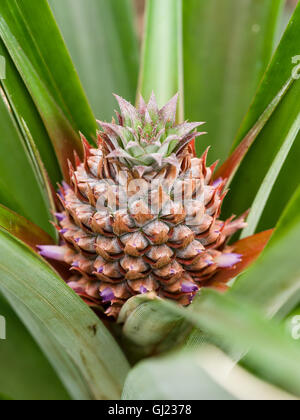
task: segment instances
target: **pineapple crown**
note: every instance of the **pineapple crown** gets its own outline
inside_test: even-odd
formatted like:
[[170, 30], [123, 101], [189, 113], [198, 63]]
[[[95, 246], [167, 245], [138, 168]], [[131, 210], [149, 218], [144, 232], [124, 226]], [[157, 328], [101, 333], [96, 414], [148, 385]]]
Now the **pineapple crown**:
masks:
[[178, 97], [178, 93], [160, 110], [153, 92], [148, 104], [140, 96], [139, 107], [136, 108], [124, 99], [116, 95], [115, 96], [119, 104], [121, 114], [116, 111], [119, 123], [118, 125], [113, 119], [113, 123], [98, 122], [104, 131], [99, 133], [108, 149], [108, 158], [117, 158], [121, 160], [129, 167], [138, 169], [143, 172], [147, 172], [162, 167], [167, 164], [178, 165], [178, 156], [192, 140], [201, 135], [207, 133], [201, 133], [194, 131], [204, 122], [186, 122], [176, 125], [176, 116]]

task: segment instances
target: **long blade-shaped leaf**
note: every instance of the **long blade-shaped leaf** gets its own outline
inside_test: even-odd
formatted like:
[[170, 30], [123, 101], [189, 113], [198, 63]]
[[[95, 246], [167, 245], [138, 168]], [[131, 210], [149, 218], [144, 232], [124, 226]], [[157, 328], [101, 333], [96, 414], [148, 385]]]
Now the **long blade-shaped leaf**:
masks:
[[153, 90], [157, 97], [159, 105], [162, 106], [173, 96], [178, 92], [180, 93], [180, 104], [178, 114], [178, 120], [184, 120], [183, 93], [182, 30], [182, 0], [147, 0], [146, 21], [145, 35], [143, 51], [143, 61], [140, 75], [139, 92], [148, 100]]
[[[57, 378], [53, 369], [39, 348], [16, 315], [12, 310], [5, 299], [0, 294], [0, 314], [5, 317], [6, 321], [7, 339], [0, 342], [0, 367], [1, 371], [0, 380], [0, 393], [9, 396], [15, 400], [62, 400], [69, 399], [68, 395]], [[23, 303], [18, 302], [18, 310]], [[22, 317], [19, 319], [26, 319]]]
[[282, 315], [289, 312], [300, 300], [300, 278], [299, 255], [300, 221], [300, 187], [296, 194], [285, 211], [269, 244], [255, 265], [246, 273], [239, 278], [233, 287], [231, 293], [242, 297], [261, 307], [269, 316], [273, 316], [281, 312]]
[[230, 392], [226, 391], [218, 382], [214, 380], [204, 368], [202, 363], [208, 362], [210, 358], [205, 351], [198, 351], [197, 353], [179, 352], [163, 357], [153, 359], [149, 359], [136, 366], [129, 374], [125, 384], [122, 399], [125, 400], [222, 400], [233, 400], [235, 399]]
[[1, 227], [9, 232], [14, 236], [31, 246], [34, 250], [37, 244], [42, 245], [51, 244], [53, 243], [53, 239], [41, 229], [36, 225], [16, 213], [15, 213], [1, 205], [0, 206], [0, 227]]
[[[249, 216], [247, 220], [248, 226], [244, 230], [241, 237], [246, 237], [254, 233], [257, 228], [267, 202], [279, 174], [299, 132], [300, 126], [300, 106], [299, 108], [298, 114], [294, 116], [294, 120], [291, 124], [290, 129], [286, 134], [284, 141], [278, 153], [265, 176], [259, 189], [251, 208]], [[290, 102], [289, 105], [286, 109], [287, 113], [292, 104]], [[298, 93], [300, 94], [300, 89], [298, 89]], [[284, 125], [280, 128], [284, 129]]]
[[54, 185], [61, 180], [61, 174], [54, 150], [46, 130], [33, 101], [6, 49], [2, 41], [0, 39], [0, 54], [5, 58], [6, 72], [5, 79], [1, 80], [0, 82], [12, 109], [16, 120], [20, 127], [22, 124], [21, 119], [25, 121], [42, 158], [50, 178]]
[[72, 57], [94, 112], [102, 120], [111, 120], [115, 106], [115, 102], [112, 93], [116, 93], [134, 103], [137, 86], [139, 53], [138, 44], [134, 23], [133, 9], [131, 0], [116, 0], [112, 1], [102, 0], [50, 0], [50, 4], [53, 10], [63, 34]]
[[34, 0], [30, 2], [17, 0], [3, 0], [0, 4], [0, 35], [25, 84], [35, 103], [54, 146], [58, 158], [66, 178], [68, 177], [67, 158], [73, 159], [73, 148], [81, 154], [82, 150], [79, 134], [80, 130], [91, 139], [95, 135], [96, 123], [89, 107], [78, 78], [46, 0]]
[[65, 351], [48, 332], [46, 328], [41, 323], [37, 317], [29, 310], [26, 307], [23, 303], [5, 291], [5, 295], [7, 300], [15, 310], [21, 320], [25, 319], [27, 327], [33, 337], [38, 337], [38, 342], [39, 346], [46, 356], [51, 364], [56, 367], [56, 373], [61, 379], [69, 393], [76, 400], [90, 399], [90, 396], [84, 380], [76, 367], [69, 358]]
[[222, 341], [226, 347], [232, 349], [235, 345], [241, 350], [248, 351], [247, 358], [247, 366], [255, 370], [261, 377], [290, 392], [300, 397], [300, 376], [298, 368], [300, 362], [298, 345], [291, 339], [287, 336], [283, 334], [283, 329], [275, 323], [264, 320], [262, 316], [251, 308], [243, 305], [239, 300], [230, 298], [228, 295], [219, 295], [210, 291], [208, 291], [195, 300], [191, 313], [195, 323], [198, 327], [211, 334]]
[[24, 138], [16, 123], [14, 116], [4, 95], [0, 99], [0, 202], [40, 226], [49, 233], [53, 231], [49, 222], [51, 218], [49, 200], [41, 184], [38, 170], [34, 165]]
[[[251, 233], [256, 230], [259, 221], [278, 175], [295, 140], [299, 131], [300, 105], [299, 101], [300, 89], [300, 84], [296, 73], [297, 67], [293, 58], [299, 54], [300, 24], [300, 4], [296, 10], [279, 46], [271, 64], [265, 76], [252, 106], [244, 122], [235, 144], [237, 145], [248, 131], [259, 119], [261, 115], [285, 85], [288, 89], [275, 110], [271, 115], [266, 124], [242, 162], [231, 185], [230, 200], [225, 201], [225, 215], [233, 212], [239, 212], [253, 206], [247, 233]], [[282, 207], [277, 210], [274, 206], [273, 210], [278, 221]], [[288, 176], [285, 183], [290, 195], [293, 193], [288, 185]]]
[[229, 157], [213, 176], [217, 179], [220, 177], [227, 180], [227, 185], [230, 185], [239, 168], [245, 157], [248, 151], [264, 128], [275, 111], [290, 88], [294, 81], [291, 76], [263, 112], [257, 121], [244, 138]]
[[[158, 300], [167, 313], [173, 313], [175, 319], [178, 315], [206, 333], [229, 354], [247, 352], [247, 358], [244, 362], [262, 378], [299, 397], [300, 393], [300, 375], [298, 367], [300, 363], [299, 347], [295, 342], [283, 333], [283, 329], [277, 323], [265, 320], [260, 312], [247, 305], [241, 300], [227, 294], [220, 294], [214, 291], [206, 289], [197, 296], [188, 310], [162, 299]], [[144, 295], [144, 305], [150, 298]]]
[[186, 102], [186, 116], [192, 120], [207, 121], [207, 130], [209, 135], [198, 143], [198, 152], [209, 145], [213, 146], [210, 155], [212, 159], [225, 159], [228, 155], [234, 137], [248, 108], [260, 80], [269, 62], [273, 51], [277, 25], [281, 14], [283, 2], [279, 0], [184, 0], [184, 63]]
[[295, 400], [294, 397], [260, 380], [237, 365], [222, 352], [213, 347], [209, 346], [190, 351], [178, 351], [166, 356], [146, 360], [132, 369], [126, 381], [123, 393], [123, 400], [214, 400], [233, 400], [237, 398], [243, 400]]
[[296, 190], [300, 183], [300, 173], [299, 169], [300, 153], [300, 135], [299, 133], [283, 166], [270, 195], [258, 225], [257, 231], [260, 231], [268, 227], [272, 227], [276, 225], [279, 217], [283, 212], [287, 204]]
[[[86, 395], [86, 387], [76, 368], [69, 359], [67, 355], [42, 325], [39, 321], [26, 307], [23, 303], [7, 292], [5, 292], [6, 299], [15, 310], [21, 320], [26, 319], [27, 326], [34, 337], [39, 337], [39, 344], [48, 358], [56, 367], [57, 372], [64, 382], [69, 390], [72, 396], [79, 399]], [[35, 225], [19, 215], [0, 205], [0, 226], [19, 239], [23, 241], [36, 251], [37, 249], [36, 245], [49, 244], [53, 244], [53, 239], [42, 230]], [[27, 353], [24, 355], [25, 350], [32, 352], [36, 360], [40, 361], [40, 367], [37, 377], [31, 375], [30, 381], [34, 387], [36, 382], [44, 375], [53, 376], [44, 357], [40, 356], [36, 344], [32, 342], [25, 330], [20, 324], [6, 304], [5, 306], [0, 297], [1, 308], [0, 313], [6, 317], [9, 316], [9, 330], [14, 329], [14, 333], [15, 341], [21, 338], [27, 343], [27, 347], [22, 347], [22, 353], [25, 357], [20, 360], [20, 363], [28, 358]], [[5, 367], [1, 366], [1, 382], [3, 389], [11, 383], [8, 377], [9, 373], [13, 368], [12, 361], [17, 357], [11, 346], [18, 346], [14, 341], [7, 346], [7, 353], [3, 354], [0, 349], [1, 361], [5, 359]], [[28, 394], [21, 391], [22, 387], [13, 393], [14, 398], [29, 399], [36, 398], [40, 395], [39, 399], [43, 397], [43, 392], [48, 392], [48, 382], [45, 377], [47, 388], [39, 384], [39, 393], [30, 390]], [[57, 398], [66, 398], [66, 396], [56, 384], [54, 391], [56, 387], [58, 393]], [[24, 370], [24, 366], [20, 366], [19, 378], [15, 377], [14, 381], [21, 381]], [[49, 399], [52, 395], [44, 395]], [[54, 377], [51, 381], [55, 383]], [[11, 343], [11, 335], [9, 340]], [[30, 393], [35, 392], [36, 395]]]
[[[85, 386], [85, 399], [88, 394], [90, 399], [116, 399], [120, 397], [125, 377], [128, 371], [128, 365], [123, 354], [114, 340], [102, 323], [87, 306], [52, 270], [47, 264], [23, 244], [4, 231], [0, 231], [0, 244], [1, 248], [0, 261], [0, 286], [16, 299], [21, 301], [32, 313], [34, 317], [38, 319], [59, 348], [59, 355], [64, 354], [69, 361], [69, 365], [76, 369]], [[53, 353], [54, 368], [61, 369], [61, 357], [57, 358]], [[30, 328], [31, 319], [24, 319], [25, 325], [28, 322]], [[36, 335], [35, 340], [39, 341], [39, 335]], [[70, 385], [67, 380], [66, 386]]]

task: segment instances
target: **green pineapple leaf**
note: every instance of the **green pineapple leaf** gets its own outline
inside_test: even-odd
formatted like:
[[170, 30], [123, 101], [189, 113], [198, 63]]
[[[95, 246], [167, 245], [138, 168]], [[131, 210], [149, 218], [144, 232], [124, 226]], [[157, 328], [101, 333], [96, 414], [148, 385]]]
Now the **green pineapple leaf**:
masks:
[[[228, 293], [231, 297], [235, 297], [238, 302], [246, 301], [259, 308], [268, 318], [275, 317], [278, 319], [285, 317], [293, 308], [299, 304], [300, 298], [300, 294], [298, 254], [298, 245], [300, 232], [299, 228], [300, 224], [299, 216], [300, 212], [300, 191], [299, 187], [297, 191], [284, 212], [272, 237], [263, 253], [253, 266], [247, 271], [239, 277]], [[203, 340], [203, 333], [197, 329], [190, 336], [191, 340], [196, 343]], [[296, 310], [289, 315], [289, 320], [300, 313]], [[219, 280], [225, 280], [221, 273]]]
[[22, 127], [22, 120], [24, 120], [38, 149], [50, 179], [54, 185], [61, 180], [61, 173], [53, 147], [42, 120], [35, 106], [34, 102], [13, 62], [8, 53], [4, 45], [2, 40], [0, 40], [0, 54], [5, 58], [6, 71], [5, 78], [0, 81], [1, 86], [9, 102], [12, 109], [12, 114], [16, 120], [16, 124]]
[[159, 357], [148, 359], [138, 364], [129, 374], [125, 384], [122, 399], [127, 400], [198, 400], [202, 401], [211, 400], [287, 400], [297, 400], [294, 396], [283, 391], [261, 380], [238, 365], [218, 349], [212, 346], [204, 346], [197, 348], [191, 348], [187, 350], [181, 350]]
[[[238, 213], [246, 210], [251, 207], [251, 212], [249, 218], [249, 225], [244, 234], [250, 234], [257, 230], [258, 225], [275, 183], [295, 141], [299, 144], [297, 139], [300, 125], [300, 105], [299, 101], [300, 85], [296, 66], [294, 59], [299, 53], [300, 21], [300, 5], [298, 5], [262, 82], [250, 110], [245, 119], [234, 146], [237, 146], [261, 116], [280, 91], [284, 92], [279, 102], [265, 123], [262, 130], [258, 131], [251, 141], [252, 146], [241, 163], [231, 184], [230, 200], [226, 200], [224, 204], [224, 214], [229, 215], [233, 211]], [[292, 174], [290, 170], [284, 184], [285, 192], [283, 198], [280, 192], [274, 204], [281, 200], [280, 206], [272, 205], [273, 216], [272, 221], [277, 221], [284, 207], [294, 192], [295, 185], [293, 181], [289, 186], [289, 178]], [[268, 219], [267, 224], [259, 226], [264, 229], [274, 227]], [[286, 170], [282, 175], [287, 174]]]
[[41, 245], [52, 244], [54, 240], [48, 234], [36, 225], [25, 218], [5, 207], [0, 204], [0, 227], [6, 230], [14, 236], [24, 242], [32, 248], [35, 249], [37, 244]]
[[142, 60], [138, 92], [148, 101], [153, 91], [156, 96], [160, 107], [166, 103], [177, 93], [179, 93], [179, 104], [177, 118], [181, 123], [184, 119], [183, 75], [182, 48], [182, 0], [148, 0], [147, 4], [144, 41]]
[[[5, 396], [10, 397], [15, 400], [65, 400], [70, 398], [57, 377], [46, 356], [24, 326], [21, 320], [11, 308], [7, 300], [0, 294], [0, 314], [5, 317], [6, 321], [7, 339], [0, 342], [0, 367], [1, 371], [0, 386], [0, 394], [4, 395], [3, 399], [11, 399]], [[19, 300], [17, 304], [19, 309], [23, 305]]]
[[[175, 320], [178, 315], [208, 335], [210, 342], [215, 343], [235, 360], [240, 360], [241, 355], [248, 354], [243, 361], [247, 368], [254, 372], [261, 378], [298, 397], [300, 396], [300, 375], [297, 368], [300, 362], [299, 346], [292, 338], [285, 335], [283, 327], [275, 321], [269, 321], [264, 318], [261, 312], [246, 304], [231, 294], [221, 294], [213, 290], [203, 289], [197, 296], [190, 307], [186, 309], [165, 300], [159, 299], [161, 310], [165, 310], [170, 318], [172, 313]], [[144, 296], [144, 300], [140, 305], [145, 305], [148, 296]], [[153, 300], [150, 295], [149, 299]]]
[[249, 271], [239, 277], [232, 289], [230, 293], [239, 298], [243, 298], [260, 307], [269, 317], [277, 315], [283, 316], [288, 314], [300, 301], [300, 288], [299, 249], [300, 227], [300, 187], [298, 189], [285, 211], [277, 226], [276, 230], [267, 247], [254, 266], [251, 267]]
[[67, 159], [70, 158], [73, 162], [73, 151], [75, 150], [82, 156], [82, 147], [79, 135], [79, 131], [83, 132], [91, 141], [96, 136], [96, 123], [93, 116], [62, 38], [46, 0], [35, 0], [28, 2], [13, 0], [3, 0], [0, 5], [0, 35], [34, 102], [43, 121], [54, 147], [65, 178], [68, 179], [68, 172]]
[[208, 136], [197, 142], [197, 150], [200, 154], [206, 147], [212, 146], [209, 157], [213, 161], [219, 159], [223, 160], [227, 158], [233, 139], [250, 104], [254, 94], [272, 55], [283, 8], [283, 0], [256, 0], [252, 1], [230, 0], [183, 0], [185, 98], [186, 119], [195, 120], [200, 118], [207, 122]]
[[0, 203], [10, 208], [30, 220], [33, 221], [47, 232], [53, 235], [53, 229], [49, 223], [49, 221], [52, 217], [49, 197], [44, 188], [44, 179], [39, 169], [36, 165], [36, 160], [31, 154], [30, 146], [26, 141], [26, 136], [17, 123], [14, 115], [4, 94], [0, 96]]
[[[52, 343], [51, 361], [67, 388], [74, 398], [91, 399], [115, 399], [120, 398], [124, 381], [129, 369], [126, 359], [115, 341], [99, 319], [79, 297], [75, 294], [51, 268], [51, 267], [26, 246], [5, 231], [0, 230], [1, 253], [0, 258], [0, 288], [15, 300], [10, 301], [22, 317], [25, 324], [34, 335], [36, 340], [45, 348], [45, 340], [48, 339], [48, 346]], [[18, 305], [19, 300], [27, 307], [23, 312], [23, 307]], [[76, 375], [75, 382], [70, 381], [70, 377], [74, 378], [74, 371]], [[29, 309], [30, 317], [25, 315]], [[64, 363], [64, 372], [60, 371]], [[48, 348], [48, 357], [51, 352]], [[44, 331], [41, 335], [39, 330]]]
[[134, 102], [137, 88], [139, 56], [137, 33], [135, 26], [133, 5], [131, 0], [88, 0], [88, 4], [85, 0], [50, 0], [49, 3], [53, 11], [63, 35], [95, 115], [103, 120], [110, 120], [115, 108], [115, 103], [112, 93], [117, 93], [131, 102]]
[[125, 384], [123, 393], [122, 400], [184, 400], [188, 401], [195, 400], [208, 400], [212, 399], [223, 400], [236, 400], [229, 390], [223, 388], [219, 381], [212, 377], [206, 365], [212, 362], [213, 356], [208, 356], [208, 350], [203, 349], [196, 352], [176, 352], [157, 358], [150, 358], [135, 366], [129, 374]]

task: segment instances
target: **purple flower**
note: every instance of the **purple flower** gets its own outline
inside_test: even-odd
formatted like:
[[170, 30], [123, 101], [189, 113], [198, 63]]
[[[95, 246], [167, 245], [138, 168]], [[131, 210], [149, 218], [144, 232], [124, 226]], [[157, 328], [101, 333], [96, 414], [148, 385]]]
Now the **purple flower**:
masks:
[[72, 267], [77, 268], [79, 268], [79, 262], [78, 261], [74, 261], [72, 264]]
[[142, 286], [140, 288], [140, 294], [144, 294], [148, 293], [148, 289], [146, 287]]
[[66, 252], [65, 248], [58, 246], [54, 246], [48, 245], [46, 246], [38, 246], [39, 254], [45, 258], [60, 261], [64, 261], [65, 254]]
[[56, 219], [60, 222], [64, 220], [65, 219], [65, 215], [62, 213], [55, 213], [55, 215]]
[[208, 266], [212, 266], [214, 264], [213, 261], [210, 260], [206, 260], [205, 262]]
[[84, 294], [85, 292], [84, 288], [79, 285], [78, 284], [76, 281], [72, 281], [66, 284], [76, 293], [79, 294]]
[[216, 260], [215, 260], [219, 268], [231, 268], [242, 261], [242, 255], [234, 253], [230, 253], [226, 254], [224, 253], [216, 258]]
[[218, 187], [223, 181], [223, 179], [221, 178], [219, 178], [213, 182], [212, 186], [214, 187]]
[[115, 295], [112, 289], [110, 288], [105, 288], [100, 294], [101, 297], [104, 304], [105, 303], [110, 302], [115, 299]]
[[182, 283], [181, 289], [183, 293], [192, 293], [198, 291], [199, 289], [197, 285], [193, 283], [189, 282], [184, 282], [186, 283]]
[[66, 191], [70, 190], [70, 186], [64, 181], [63, 180], [62, 185], [63, 187], [65, 191]]

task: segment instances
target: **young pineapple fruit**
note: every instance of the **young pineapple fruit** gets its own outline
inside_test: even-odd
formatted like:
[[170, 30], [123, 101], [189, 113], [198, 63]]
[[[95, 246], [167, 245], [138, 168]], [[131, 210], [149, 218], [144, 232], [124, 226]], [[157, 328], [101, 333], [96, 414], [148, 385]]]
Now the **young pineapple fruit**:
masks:
[[76, 170], [70, 165], [71, 186], [64, 184], [59, 193], [63, 209], [57, 216], [62, 241], [59, 247], [41, 247], [41, 254], [47, 258], [62, 260], [69, 264], [74, 275], [68, 284], [89, 303], [102, 305], [108, 315], [116, 318], [122, 306], [131, 296], [152, 292], [163, 298], [172, 299], [183, 305], [188, 305], [197, 291], [208, 284], [218, 271], [233, 267], [241, 260], [241, 256], [233, 253], [227, 245], [228, 239], [238, 230], [245, 226], [244, 218], [224, 222], [219, 219], [222, 202], [225, 196], [223, 180], [211, 181], [215, 166], [206, 167], [207, 150], [199, 160], [194, 154], [194, 139], [202, 134], [195, 131], [202, 123], [184, 123], [176, 126], [177, 95], [160, 111], [153, 94], [147, 106], [141, 97], [138, 110], [124, 99], [117, 97], [122, 114], [117, 113], [118, 123], [100, 123], [102, 130], [98, 136], [98, 148], [92, 148], [83, 137], [85, 156], [84, 164], [77, 158]]

